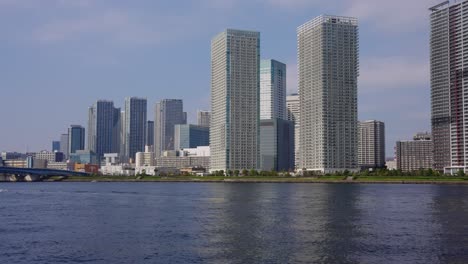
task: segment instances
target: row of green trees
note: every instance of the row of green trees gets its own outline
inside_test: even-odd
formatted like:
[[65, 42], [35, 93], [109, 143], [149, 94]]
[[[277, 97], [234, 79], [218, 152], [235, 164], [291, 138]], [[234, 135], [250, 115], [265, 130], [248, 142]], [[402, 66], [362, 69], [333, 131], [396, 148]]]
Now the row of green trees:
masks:
[[[356, 173], [352, 173], [348, 171], [333, 173], [335, 174], [327, 174], [324, 176], [351, 176], [360, 177], [358, 176], [367, 177], [416, 177], [414, 176], [421, 177], [434, 177], [453, 176], [449, 174], [444, 174], [436, 170], [430, 169], [422, 169], [410, 172], [404, 172], [400, 170], [390, 170], [383, 168], [384, 169], [368, 170], [364, 170]], [[465, 177], [465, 173], [461, 170], [457, 172], [457, 174], [453, 177]]]
[[[381, 169], [369, 170], [365, 170], [358, 172], [352, 172], [348, 171], [338, 172], [331, 174], [323, 174], [319, 172], [308, 171], [304, 171], [301, 175], [296, 176], [311, 177], [328, 177], [332, 176], [355, 177], [405, 177], [403, 176], [412, 177], [436, 177], [451, 176], [432, 169], [422, 169], [410, 172], [404, 172], [400, 170], [389, 170], [385, 168]], [[291, 173], [286, 171], [279, 172], [275, 171], [258, 171], [254, 169], [248, 170], [241, 170], [243, 171], [235, 170], [229, 170], [225, 172], [225, 170], [215, 171], [209, 175], [212, 176], [232, 176], [236, 177], [241, 176], [257, 176], [280, 177], [292, 177]], [[465, 177], [465, 174], [461, 169], [457, 174], [452, 176], [459, 177]]]
[[243, 176], [254, 176], [254, 177], [258, 176], [262, 176], [279, 177], [277, 176], [286, 177], [291, 177], [291, 175], [289, 172], [285, 171], [278, 172], [273, 170], [271, 171], [258, 171], [254, 169], [249, 170], [243, 169], [245, 170], [227, 170], [226, 172], [223, 170], [215, 171], [210, 174], [210, 176], [232, 176], [236, 177]]

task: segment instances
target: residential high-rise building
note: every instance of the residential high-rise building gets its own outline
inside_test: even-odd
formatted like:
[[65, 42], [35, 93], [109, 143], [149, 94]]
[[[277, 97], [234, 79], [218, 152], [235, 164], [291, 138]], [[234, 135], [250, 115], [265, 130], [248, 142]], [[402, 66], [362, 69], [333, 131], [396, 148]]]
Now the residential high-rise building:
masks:
[[151, 151], [152, 152], [153, 152], [154, 146], [154, 121], [147, 121], [145, 137], [145, 145], [150, 147]]
[[276, 119], [260, 120], [260, 167], [262, 170], [269, 171], [273, 170], [278, 171], [289, 171], [294, 169], [294, 124], [292, 121], [284, 120], [280, 118], [274, 118]]
[[174, 149], [177, 150], [188, 148], [195, 148], [201, 146], [209, 146], [209, 127], [202, 126], [190, 124], [185, 124], [181, 125], [175, 125], [174, 136]]
[[263, 120], [280, 118], [284, 120], [287, 120], [286, 99], [286, 65], [276, 60], [267, 59], [265, 60], [261, 60], [260, 69], [260, 119]]
[[64, 154], [66, 160], [69, 156], [69, 152], [68, 146], [69, 142], [69, 134], [61, 134], [60, 139], [60, 152], [64, 153]]
[[120, 145], [120, 129], [120, 108], [114, 108], [114, 103], [111, 101], [99, 100], [89, 108], [88, 123], [88, 149], [94, 152], [99, 159], [102, 158], [105, 153], [114, 153], [119, 151]]
[[358, 150], [358, 162], [360, 167], [364, 169], [373, 168], [383, 168], [385, 165], [385, 126], [383, 122], [374, 120], [368, 120], [366, 121], [359, 122], [358, 131], [358, 141], [359, 145]]
[[211, 42], [211, 116], [210, 133], [211, 163], [210, 170], [230, 170], [255, 169], [259, 168], [259, 128], [260, 54], [260, 32], [227, 29], [213, 38]]
[[210, 127], [211, 114], [212, 113], [208, 111], [204, 111], [198, 110], [197, 115], [197, 123], [199, 126]]
[[468, 99], [465, 91], [468, 87], [468, 83], [465, 81], [468, 62], [468, 57], [464, 55], [468, 49], [468, 41], [465, 37], [468, 33], [468, 29], [465, 25], [468, 18], [468, 1], [447, 1], [430, 8], [431, 32], [430, 42], [431, 58], [431, 81], [432, 129], [434, 148], [434, 168], [439, 171], [446, 169], [453, 170], [466, 169], [468, 165], [468, 122], [468, 110], [465, 106]]
[[421, 169], [429, 169], [433, 167], [433, 143], [431, 134], [425, 133], [419, 133], [414, 136], [413, 141], [396, 141], [396, 157], [397, 169], [407, 172], [415, 171]]
[[124, 112], [125, 120], [124, 128], [125, 150], [125, 158], [135, 160], [135, 154], [138, 152], [143, 152], [145, 145], [145, 137], [147, 117], [147, 100], [143, 98], [131, 97], [125, 98], [125, 114]]
[[299, 95], [297, 94], [293, 94], [286, 97], [287, 119], [288, 120], [293, 122], [294, 124], [294, 160], [295, 168], [298, 169], [300, 168], [300, 104]]
[[52, 141], [52, 152], [59, 151], [60, 151], [60, 141]]
[[183, 111], [183, 101], [179, 99], [164, 99], [157, 103], [155, 109], [155, 132], [154, 130], [155, 139], [154, 140], [155, 146], [154, 150], [156, 157], [159, 157], [163, 151], [168, 150], [174, 150], [174, 129], [175, 125], [180, 124], [186, 124], [187, 117], [186, 112]]
[[84, 150], [85, 148], [85, 128], [79, 125], [71, 125], [69, 129], [68, 130], [68, 136], [69, 134], [68, 141], [68, 153], [70, 154], [74, 153], [78, 150]]
[[318, 171], [325, 173], [348, 170], [353, 171], [358, 170], [357, 99], [358, 56], [358, 23], [357, 18], [322, 15], [302, 25], [297, 29], [298, 43], [298, 66], [300, 109], [300, 136], [301, 168], [310, 171]]

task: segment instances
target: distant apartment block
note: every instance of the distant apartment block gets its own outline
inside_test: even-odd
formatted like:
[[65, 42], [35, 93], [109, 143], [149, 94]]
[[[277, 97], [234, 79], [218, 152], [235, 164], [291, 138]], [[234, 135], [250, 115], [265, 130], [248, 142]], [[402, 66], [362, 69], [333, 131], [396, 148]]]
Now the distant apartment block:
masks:
[[362, 169], [375, 168], [383, 168], [385, 165], [385, 126], [383, 122], [374, 120], [368, 120], [359, 122], [358, 131], [358, 157], [359, 165]]
[[414, 136], [413, 141], [396, 141], [396, 157], [397, 169], [407, 172], [415, 171], [421, 169], [426, 169], [433, 168], [433, 143], [431, 134], [427, 133], [419, 133]]
[[198, 110], [197, 113], [197, 124], [200, 126], [206, 127], [210, 127], [211, 117], [211, 113], [210, 111], [206, 111]]
[[210, 169], [210, 146], [202, 146], [195, 148], [187, 149], [176, 151], [165, 151], [160, 157], [156, 158], [156, 166], [159, 168], [176, 168], [176, 169], [197, 167], [201, 168]]
[[99, 100], [91, 106], [88, 111], [88, 149], [96, 153], [99, 159], [103, 157], [103, 153], [120, 152], [120, 131], [121, 127], [120, 112], [121, 112], [120, 108], [115, 108], [113, 101]]
[[60, 152], [64, 153], [66, 159], [68, 159], [69, 155], [69, 147], [68, 149], [69, 141], [69, 134], [61, 134], [60, 139]]
[[52, 152], [59, 151], [60, 151], [60, 141], [52, 141]]
[[155, 138], [154, 140], [155, 146], [154, 150], [156, 157], [159, 157], [163, 151], [170, 150], [174, 150], [174, 133], [175, 125], [180, 124], [186, 124], [186, 114], [183, 110], [183, 101], [179, 99], [164, 99], [156, 104], [155, 113], [155, 128], [154, 132]]
[[145, 143], [145, 136], [147, 120], [147, 100], [144, 98], [130, 97], [125, 99], [125, 112], [124, 114], [125, 118], [124, 125], [125, 153], [125, 158], [130, 159], [134, 161], [136, 153], [144, 151]]
[[95, 153], [89, 150], [78, 150], [74, 153], [70, 154], [70, 162], [84, 164], [98, 164], [100, 163]]
[[65, 158], [64, 159], [64, 155], [62, 152], [58, 152], [40, 151], [42, 152], [37, 152], [32, 154], [33, 159], [44, 160], [45, 160], [50, 163], [53, 162], [63, 162]]

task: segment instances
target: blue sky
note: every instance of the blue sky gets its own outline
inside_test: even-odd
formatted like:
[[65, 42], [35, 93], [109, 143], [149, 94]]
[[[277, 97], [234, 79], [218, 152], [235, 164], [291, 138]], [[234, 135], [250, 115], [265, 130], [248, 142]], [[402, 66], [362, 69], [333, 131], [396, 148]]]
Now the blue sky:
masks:
[[359, 19], [360, 39], [359, 120], [376, 119], [386, 122], [387, 142], [387, 156], [393, 156], [394, 141], [408, 139], [417, 131], [430, 131], [429, 34], [429, 8], [442, 0], [326, 0], [170, 0], [0, 0], [0, 33], [2, 37], [0, 44], [0, 102], [2, 117], [0, 132], [0, 151], [37, 151], [51, 148], [51, 143], [72, 124], [87, 125], [87, 107], [98, 99], [112, 99], [117, 106], [122, 106], [126, 96], [146, 97], [148, 101], [148, 118], [154, 119], [154, 102], [164, 98], [182, 98], [190, 121], [195, 121], [196, 109], [209, 109], [210, 79], [210, 39], [225, 28], [251, 29], [261, 32], [261, 58], [272, 58], [286, 63], [288, 67], [288, 89], [291, 93], [297, 89], [296, 50], [296, 27], [321, 14], [354, 16]]

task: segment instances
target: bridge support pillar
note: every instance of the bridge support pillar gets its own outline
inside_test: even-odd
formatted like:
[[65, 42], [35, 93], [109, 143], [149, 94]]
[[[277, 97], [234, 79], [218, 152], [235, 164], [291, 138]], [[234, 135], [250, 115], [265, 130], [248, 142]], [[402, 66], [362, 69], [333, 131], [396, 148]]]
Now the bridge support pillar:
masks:
[[24, 178], [25, 181], [30, 182], [35, 182], [40, 180], [40, 176], [36, 175], [26, 175]]

